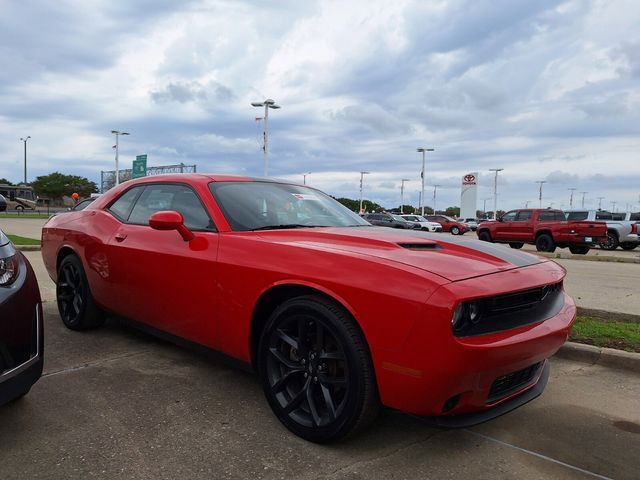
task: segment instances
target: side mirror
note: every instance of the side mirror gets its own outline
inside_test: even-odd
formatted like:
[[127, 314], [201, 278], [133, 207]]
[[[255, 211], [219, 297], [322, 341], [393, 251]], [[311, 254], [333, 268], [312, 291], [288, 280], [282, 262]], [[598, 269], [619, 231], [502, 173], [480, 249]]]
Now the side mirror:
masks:
[[162, 231], [173, 230], [177, 230], [182, 237], [184, 241], [191, 241], [196, 237], [184, 224], [184, 219], [181, 213], [174, 211], [160, 211], [151, 215], [149, 219], [149, 224], [151, 228]]

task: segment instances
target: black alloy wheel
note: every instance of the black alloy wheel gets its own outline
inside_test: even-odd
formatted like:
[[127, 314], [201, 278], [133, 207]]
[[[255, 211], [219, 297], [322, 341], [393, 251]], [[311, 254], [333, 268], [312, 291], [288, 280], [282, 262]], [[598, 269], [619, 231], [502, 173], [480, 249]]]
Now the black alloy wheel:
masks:
[[600, 245], [601, 248], [605, 250], [614, 250], [618, 247], [619, 243], [619, 241], [617, 235], [613, 232], [608, 231], [606, 237]]
[[556, 247], [555, 243], [552, 237], [548, 234], [540, 234], [536, 240], [536, 247], [537, 251], [553, 253], [555, 251]]
[[450, 231], [452, 235], [459, 235], [460, 233], [460, 229], [458, 228], [459, 227], [453, 226]]
[[478, 236], [479, 240], [488, 242], [492, 242], [492, 239], [490, 233], [487, 231], [481, 231]]
[[520, 242], [510, 242], [509, 245], [511, 248], [516, 249], [520, 249], [523, 247], [524, 243]]
[[622, 242], [621, 244], [620, 242], [620, 247], [624, 250], [631, 251], [629, 250], [634, 250], [638, 245], [638, 243], [628, 242]]
[[589, 252], [590, 248], [589, 246], [570, 246], [569, 249], [572, 254], [576, 254], [583, 255], [587, 254]]
[[310, 441], [321, 443], [335, 441], [366, 426], [374, 420], [379, 410], [379, 402], [373, 368], [368, 348], [361, 332], [353, 320], [338, 304], [318, 296], [304, 296], [289, 300], [276, 309], [263, 332], [259, 348], [259, 369], [264, 391], [271, 408], [283, 424], [294, 433]]
[[62, 320], [65, 326], [73, 330], [83, 330], [100, 326], [105, 320], [103, 313], [94, 303], [80, 258], [74, 255], [68, 255], [61, 261], [58, 271], [58, 278], [56, 290], [58, 309]]

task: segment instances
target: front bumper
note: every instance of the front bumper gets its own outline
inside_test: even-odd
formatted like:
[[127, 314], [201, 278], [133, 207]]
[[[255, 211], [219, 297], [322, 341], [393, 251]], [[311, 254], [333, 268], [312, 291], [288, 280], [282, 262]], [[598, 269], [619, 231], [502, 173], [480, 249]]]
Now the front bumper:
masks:
[[[420, 416], [439, 417], [438, 423], [465, 426], [484, 421], [507, 412], [533, 399], [541, 393], [548, 377], [548, 360], [566, 340], [576, 314], [575, 302], [563, 292], [563, 305], [552, 317], [531, 324], [503, 331], [468, 337], [454, 337], [451, 331], [451, 315], [458, 301], [478, 298], [555, 283], [563, 279], [564, 273], [553, 261], [444, 285], [430, 298], [424, 321], [417, 321], [400, 351], [376, 353], [378, 382], [382, 401], [387, 406]], [[496, 389], [504, 379], [513, 379], [512, 388]]]
[[44, 347], [42, 309], [37, 281], [34, 272], [22, 254], [18, 253], [20, 257], [20, 274], [14, 283], [7, 287], [0, 287], [0, 406], [28, 392], [31, 387], [40, 377], [42, 372]]

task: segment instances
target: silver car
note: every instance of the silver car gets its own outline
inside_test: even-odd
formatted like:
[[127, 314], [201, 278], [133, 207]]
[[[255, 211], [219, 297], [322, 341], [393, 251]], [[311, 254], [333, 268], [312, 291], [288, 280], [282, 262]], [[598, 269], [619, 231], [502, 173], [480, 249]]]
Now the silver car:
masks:
[[439, 223], [435, 222], [431, 222], [419, 215], [406, 214], [402, 214], [401, 217], [407, 221], [418, 225], [417, 229], [418, 228], [424, 231], [435, 232], [442, 232], [442, 227]]

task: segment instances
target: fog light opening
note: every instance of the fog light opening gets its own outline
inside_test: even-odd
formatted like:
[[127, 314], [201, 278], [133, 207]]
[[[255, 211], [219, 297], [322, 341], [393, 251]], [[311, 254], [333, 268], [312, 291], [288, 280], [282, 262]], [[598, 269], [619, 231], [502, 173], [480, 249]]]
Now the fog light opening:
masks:
[[442, 409], [442, 414], [447, 413], [454, 409], [457, 405], [460, 399], [461, 395], [462, 394], [458, 394], [454, 396], [453, 396], [446, 401]]

